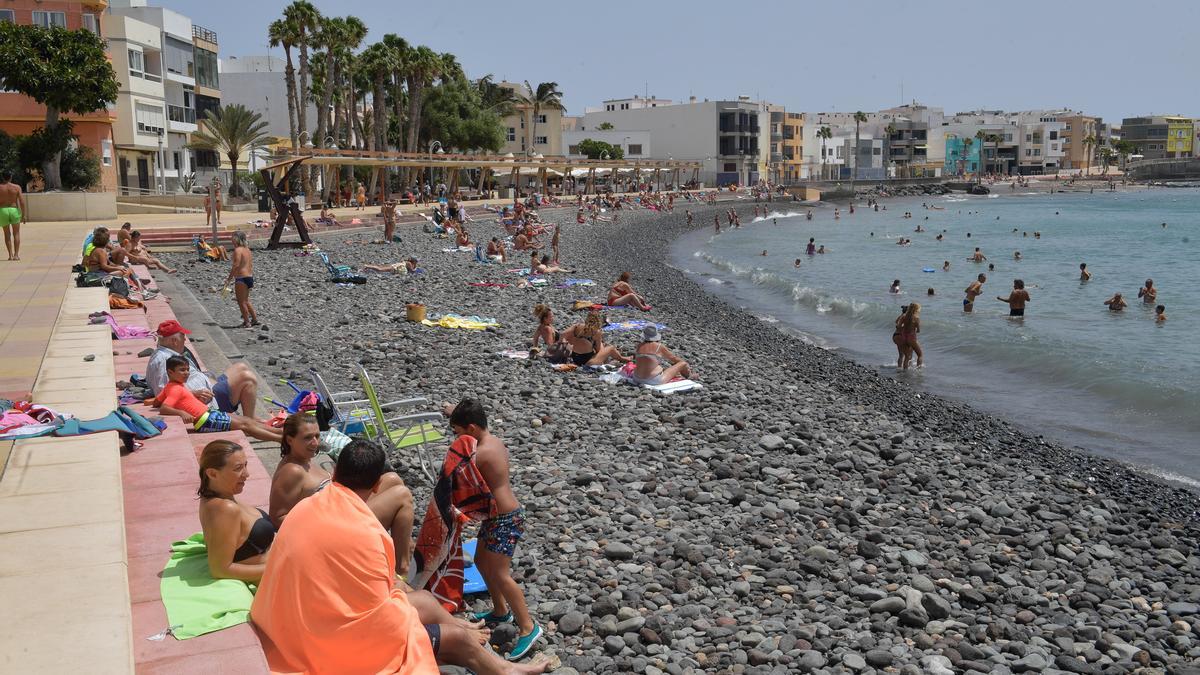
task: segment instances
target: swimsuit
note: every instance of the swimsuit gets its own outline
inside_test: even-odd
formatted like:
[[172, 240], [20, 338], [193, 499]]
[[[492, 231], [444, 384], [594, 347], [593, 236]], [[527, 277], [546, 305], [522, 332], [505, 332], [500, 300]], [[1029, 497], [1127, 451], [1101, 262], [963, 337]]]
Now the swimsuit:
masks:
[[232, 427], [229, 414], [218, 410], [209, 410], [196, 419], [194, 426], [195, 431], [200, 432], [223, 432], [230, 431]]
[[[238, 411], [239, 405], [231, 400], [231, 392], [229, 382], [226, 374], [221, 374], [211, 388], [218, 410], [229, 413]], [[192, 366], [195, 370], [199, 371], [198, 366]]]
[[319, 483], [313, 491], [314, 494], [320, 492], [331, 483], [331, 479], [327, 478]]
[[254, 284], [254, 280], [253, 276], [248, 276], [246, 277], [240, 277], [235, 279], [235, 283], [240, 283], [246, 286], [248, 290], [252, 289]]
[[245, 542], [235, 551], [232, 562], [239, 562], [248, 558], [266, 553], [270, 547], [276, 534], [276, 529], [266, 513], [261, 509], [257, 509], [262, 516], [254, 522]]
[[1024, 316], [1024, 307], [1020, 308], [1010, 308], [1010, 316]]
[[647, 377], [640, 377], [636, 375], [636, 368], [629, 378], [638, 384], [651, 385], [663, 384], [665, 370], [669, 365], [663, 357], [656, 351], [654, 352], [640, 352], [635, 354], [635, 360], [644, 357], [648, 357], [654, 359], [657, 363], [658, 367], [658, 371]]
[[587, 338], [592, 345], [592, 351], [585, 353], [579, 353], [572, 351], [570, 358], [575, 365], [581, 367], [586, 365], [590, 360], [596, 356], [595, 342], [593, 338]]
[[522, 506], [514, 510], [483, 521], [480, 528], [478, 538], [483, 544], [486, 550], [511, 558], [514, 554], [517, 541], [523, 537], [525, 529], [525, 511]]
[[0, 227], [8, 227], [11, 225], [19, 224], [21, 221], [21, 211], [16, 206], [8, 206], [6, 207], [0, 207]]

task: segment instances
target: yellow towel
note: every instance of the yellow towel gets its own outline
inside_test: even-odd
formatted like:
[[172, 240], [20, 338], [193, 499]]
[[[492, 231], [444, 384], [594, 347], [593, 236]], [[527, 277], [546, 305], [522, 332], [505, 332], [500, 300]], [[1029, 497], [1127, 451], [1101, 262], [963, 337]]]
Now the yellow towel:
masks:
[[437, 326], [454, 329], [461, 329], [482, 330], [500, 325], [494, 320], [484, 321], [477, 317], [465, 317], [449, 314], [441, 317], [436, 321], [425, 319], [421, 323], [427, 326]]

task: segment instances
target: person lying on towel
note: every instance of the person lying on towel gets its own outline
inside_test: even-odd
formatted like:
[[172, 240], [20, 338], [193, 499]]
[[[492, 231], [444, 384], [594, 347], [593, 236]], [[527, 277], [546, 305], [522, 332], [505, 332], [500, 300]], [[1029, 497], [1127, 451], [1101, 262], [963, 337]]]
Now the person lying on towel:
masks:
[[197, 398], [186, 386], [190, 371], [190, 364], [183, 356], [172, 356], [166, 360], [166, 366], [168, 381], [154, 400], [153, 406], [158, 408], [163, 415], [170, 415], [179, 417], [192, 426], [192, 430], [199, 432], [223, 432], [233, 430], [241, 431], [247, 435], [259, 440], [280, 442], [282, 436], [280, 432], [253, 418], [211, 409]]
[[488, 632], [452, 617], [426, 592], [410, 592], [396, 581], [393, 542], [367, 504], [388, 469], [384, 449], [368, 440], [353, 440], [340, 451], [331, 483], [317, 494], [303, 500], [292, 509], [274, 541], [264, 574], [251, 608], [251, 619], [263, 637], [264, 650], [271, 672], [438, 674], [439, 664], [461, 666], [481, 675], [542, 673], [550, 666], [546, 660], [528, 665], [508, 663], [485, 646]]

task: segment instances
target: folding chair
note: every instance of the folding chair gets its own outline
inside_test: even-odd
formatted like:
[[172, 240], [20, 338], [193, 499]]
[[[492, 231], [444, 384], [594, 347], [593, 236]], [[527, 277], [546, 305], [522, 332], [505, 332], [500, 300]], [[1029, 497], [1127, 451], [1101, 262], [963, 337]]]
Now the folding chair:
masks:
[[429, 443], [444, 439], [444, 435], [438, 430], [444, 419], [440, 412], [422, 412], [401, 414], [388, 417], [385, 410], [399, 408], [411, 409], [419, 405], [428, 405], [428, 400], [421, 397], [381, 403], [365, 367], [360, 366], [359, 380], [370, 406], [371, 420], [366, 425], [367, 432], [378, 442], [397, 451], [414, 447], [420, 467], [431, 485], [435, 484], [437, 474], [441, 468], [441, 464]]
[[347, 435], [360, 434], [365, 433], [365, 424], [371, 419], [371, 414], [368, 408], [369, 402], [366, 398], [358, 398], [358, 393], [349, 391], [341, 392], [331, 392], [321, 375], [314, 369], [310, 368], [308, 372], [313, 382], [315, 390], [323, 401], [327, 402], [333, 409], [334, 417], [330, 422], [330, 426]]

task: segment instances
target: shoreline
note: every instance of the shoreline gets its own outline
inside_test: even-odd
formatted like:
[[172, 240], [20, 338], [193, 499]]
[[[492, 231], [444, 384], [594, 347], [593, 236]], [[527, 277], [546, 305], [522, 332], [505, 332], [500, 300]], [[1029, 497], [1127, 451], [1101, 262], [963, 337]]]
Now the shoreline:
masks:
[[[539, 290], [470, 288], [468, 281], [513, 283], [515, 276], [442, 250], [446, 242], [406, 227], [402, 247], [345, 244], [337, 232], [316, 237], [337, 264], [385, 263], [415, 253], [429, 273], [415, 278], [372, 275], [366, 287], [336, 288], [314, 258], [257, 250], [254, 301], [270, 330], [229, 332], [264, 380], [318, 366], [335, 389], [350, 384], [350, 366], [363, 358], [384, 395], [426, 395], [435, 403], [474, 394], [485, 400], [494, 428], [513, 453], [513, 485], [532, 517], [514, 567], [536, 618], [554, 624], [549, 640], [568, 672], [805, 671], [841, 664], [856, 670], [894, 666], [913, 672], [1037, 670], [1053, 665], [1122, 673], [1143, 662], [1164, 667], [1195, 662], [1200, 631], [1197, 495], [1114, 461], [1066, 448], [967, 405], [922, 392], [783, 332], [711, 295], [670, 264], [669, 248], [687, 229], [682, 211], [690, 206], [702, 230], [716, 211], [751, 208], [751, 199], [708, 206], [679, 202], [674, 214], [622, 210], [620, 225], [576, 226], [572, 213], [549, 213], [547, 220], [563, 223], [563, 262], [598, 286]], [[526, 347], [534, 326], [532, 304], [550, 301], [559, 331], [583, 315], [569, 310], [572, 299], [599, 296], [623, 269], [656, 308], [646, 318], [665, 323], [664, 344], [692, 364], [705, 390], [666, 397], [494, 354], [501, 349]], [[403, 302], [423, 301], [431, 311], [496, 316], [502, 326], [481, 332], [426, 328], [403, 321]], [[228, 267], [185, 262], [181, 276], [202, 302], [219, 297], [207, 290]], [[237, 323], [235, 305], [210, 308], [221, 325]], [[494, 237], [499, 227], [482, 221], [470, 230], [477, 240]], [[419, 508], [428, 503], [428, 487], [413, 485]], [[614, 341], [625, 354], [636, 343], [625, 333]]]

